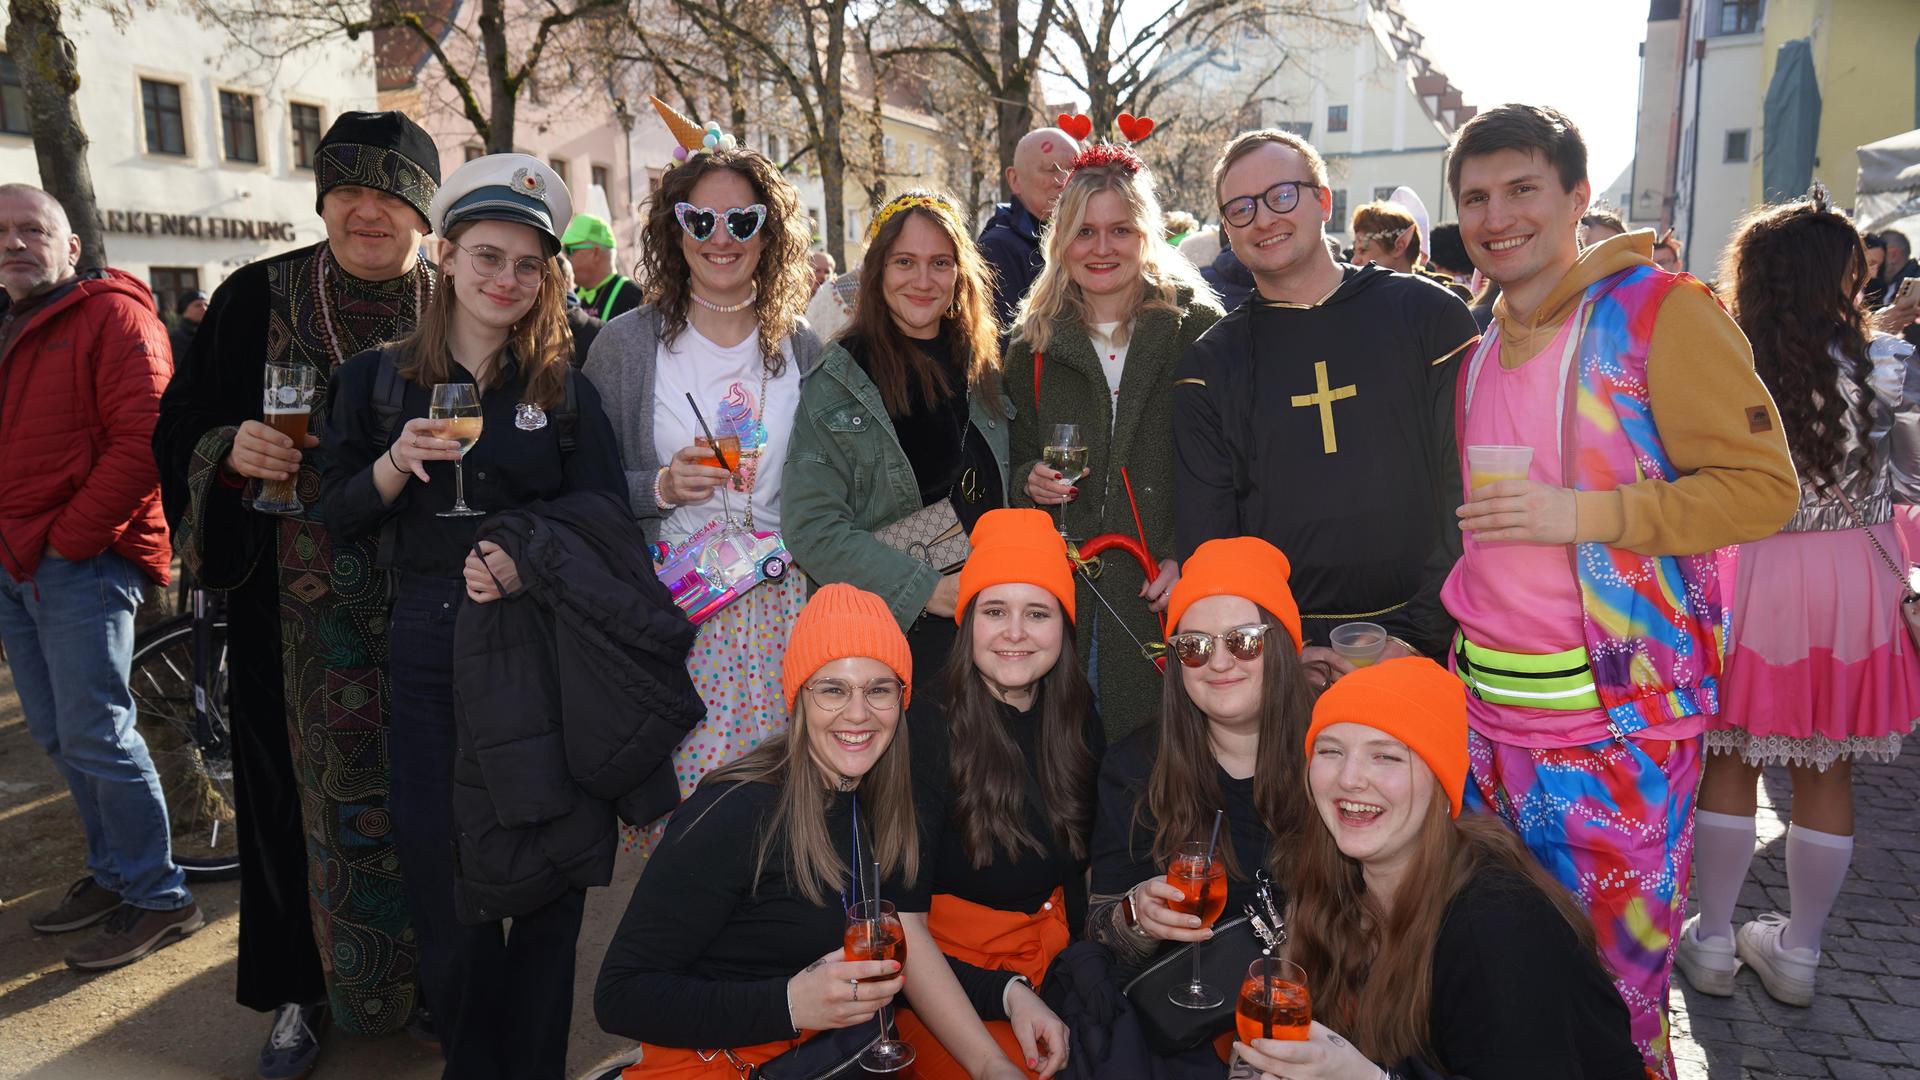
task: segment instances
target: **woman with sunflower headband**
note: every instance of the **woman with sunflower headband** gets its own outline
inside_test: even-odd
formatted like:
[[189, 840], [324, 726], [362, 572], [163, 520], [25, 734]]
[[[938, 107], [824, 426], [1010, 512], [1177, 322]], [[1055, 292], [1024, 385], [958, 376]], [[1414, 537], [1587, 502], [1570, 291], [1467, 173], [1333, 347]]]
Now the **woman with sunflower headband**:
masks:
[[[620, 439], [629, 504], [656, 547], [656, 561], [730, 522], [749, 533], [782, 534], [785, 530], [785, 464], [803, 373], [817, 362], [821, 345], [800, 317], [811, 291], [807, 219], [798, 193], [769, 159], [709, 125], [705, 130], [655, 98], [654, 105], [677, 137], [676, 159], [649, 201], [637, 274], [647, 302], [608, 323], [595, 339], [583, 370], [601, 390]], [[755, 584], [703, 620], [688, 663], [708, 713], [675, 750], [674, 765], [682, 799], [689, 796], [705, 773], [739, 758], [786, 728], [780, 668], [789, 633], [806, 596], [797, 574]], [[650, 853], [666, 823], [663, 818], [640, 830], [636, 843]]]
[[1009, 403], [1002, 391], [988, 270], [949, 198], [918, 189], [903, 193], [875, 212], [852, 318], [807, 376], [786, 466], [788, 546], [815, 583], [846, 582], [882, 596], [900, 624], [923, 671], [943, 665], [958, 630], [953, 619], [959, 578], [876, 536], [878, 530], [945, 502], [966, 530], [986, 511], [1005, 505]]
[[[1055, 511], [1069, 537], [1139, 532], [1148, 551], [1170, 555], [1174, 551], [1172, 387], [1174, 366], [1190, 345], [1223, 315], [1214, 293], [1191, 263], [1159, 240], [1163, 217], [1152, 176], [1136, 153], [1125, 145], [1097, 143], [1079, 153], [1043, 239], [1047, 263], [1017, 313], [1007, 354], [1007, 384], [1016, 408], [1010, 437], [1016, 462], [1012, 502]], [[1080, 582], [1081, 610], [1089, 613], [1089, 668], [1109, 739], [1119, 739], [1149, 719], [1158, 696], [1159, 672], [1134, 643], [1161, 640], [1160, 618], [1180, 569], [1167, 557], [1152, 580], [1132, 562], [1107, 560], [1099, 589], [1113, 609], [1096, 604], [1087, 582]], [[1055, 424], [1077, 424], [1088, 451], [1086, 472], [1069, 477], [1040, 460], [1042, 445]]]

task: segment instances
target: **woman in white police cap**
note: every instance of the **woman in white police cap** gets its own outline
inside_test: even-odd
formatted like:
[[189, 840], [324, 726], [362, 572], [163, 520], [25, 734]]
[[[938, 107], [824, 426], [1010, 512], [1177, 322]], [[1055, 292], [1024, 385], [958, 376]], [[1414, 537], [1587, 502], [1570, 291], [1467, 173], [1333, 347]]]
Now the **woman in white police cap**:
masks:
[[442, 244], [439, 286], [409, 337], [354, 357], [334, 375], [321, 513], [335, 542], [379, 536], [380, 561], [391, 565], [394, 599], [388, 658], [394, 705], [388, 746], [394, 772], [390, 810], [409, 910], [421, 947], [422, 980], [452, 1077], [562, 1076], [570, 1007], [572, 979], [582, 893], [574, 890], [534, 912], [516, 913], [509, 943], [498, 920], [465, 926], [455, 915], [454, 827], [451, 798], [455, 757], [454, 618], [463, 597], [485, 604], [519, 588], [518, 569], [497, 544], [474, 540], [483, 515], [586, 489], [626, 496], [618, 446], [597, 393], [568, 363], [572, 348], [555, 258], [573, 206], [565, 183], [546, 164], [525, 154], [498, 154], [471, 160], [448, 178], [431, 204], [429, 219]]

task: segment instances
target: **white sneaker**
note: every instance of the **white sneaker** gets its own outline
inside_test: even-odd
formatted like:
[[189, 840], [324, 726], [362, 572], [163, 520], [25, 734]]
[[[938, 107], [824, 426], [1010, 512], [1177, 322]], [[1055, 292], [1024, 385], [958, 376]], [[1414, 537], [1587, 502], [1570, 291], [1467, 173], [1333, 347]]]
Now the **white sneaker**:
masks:
[[1695, 915], [1687, 919], [1677, 943], [1675, 963], [1692, 987], [1700, 993], [1727, 998], [1733, 994], [1736, 974], [1739, 966], [1734, 940], [1716, 935], [1701, 940], [1696, 934], [1699, 916]]
[[1754, 970], [1769, 994], [1782, 1003], [1804, 1007], [1811, 1005], [1820, 953], [1815, 949], [1783, 947], [1781, 936], [1788, 923], [1787, 917], [1775, 912], [1766, 914], [1736, 930], [1736, 950], [1738, 958]]

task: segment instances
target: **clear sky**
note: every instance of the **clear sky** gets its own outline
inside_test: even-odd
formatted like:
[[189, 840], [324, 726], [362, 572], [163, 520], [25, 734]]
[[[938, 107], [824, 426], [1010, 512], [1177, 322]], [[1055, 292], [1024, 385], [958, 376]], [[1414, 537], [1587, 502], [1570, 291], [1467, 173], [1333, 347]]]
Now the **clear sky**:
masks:
[[1579, 126], [1589, 147], [1591, 179], [1597, 191], [1614, 180], [1632, 161], [1640, 72], [1639, 45], [1645, 38], [1647, 2], [1639, 0], [1586, 4], [1554, 0], [1399, 0], [1401, 8], [1425, 37], [1424, 52], [1462, 91], [1467, 103], [1483, 108], [1511, 101], [1549, 105], [1562, 111]]

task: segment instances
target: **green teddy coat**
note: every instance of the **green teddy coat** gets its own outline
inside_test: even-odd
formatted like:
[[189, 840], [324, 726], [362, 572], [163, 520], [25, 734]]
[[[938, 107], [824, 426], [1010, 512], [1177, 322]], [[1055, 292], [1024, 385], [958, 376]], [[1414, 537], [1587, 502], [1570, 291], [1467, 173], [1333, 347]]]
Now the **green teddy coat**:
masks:
[[[1089, 473], [1079, 484], [1080, 496], [1064, 508], [1068, 534], [1078, 540], [1109, 532], [1134, 537], [1136, 528], [1119, 469], [1125, 467], [1132, 481], [1148, 549], [1155, 559], [1174, 558], [1174, 467], [1172, 386], [1175, 366], [1194, 341], [1225, 314], [1211, 297], [1197, 300], [1183, 290], [1179, 298], [1184, 313], [1148, 310], [1137, 317], [1123, 369], [1116, 421], [1113, 398], [1088, 333], [1078, 314], [1064, 313], [1056, 320], [1041, 370], [1039, 402], [1035, 404], [1034, 351], [1018, 338], [1008, 347], [1003, 368], [1006, 389], [1014, 402], [1009, 499], [1014, 506], [1035, 506], [1025, 491], [1025, 480], [1040, 456], [1045, 433], [1056, 423], [1078, 423], [1089, 452]], [[1112, 618], [1081, 579], [1077, 597], [1077, 637], [1084, 656], [1095, 627], [1099, 635], [1097, 686], [1104, 726], [1111, 745], [1155, 715], [1160, 697], [1160, 673], [1127, 635], [1112, 626]], [[1159, 619], [1138, 595], [1146, 579], [1140, 566], [1124, 553], [1112, 552], [1102, 558], [1098, 587], [1141, 643], [1164, 641]]]

